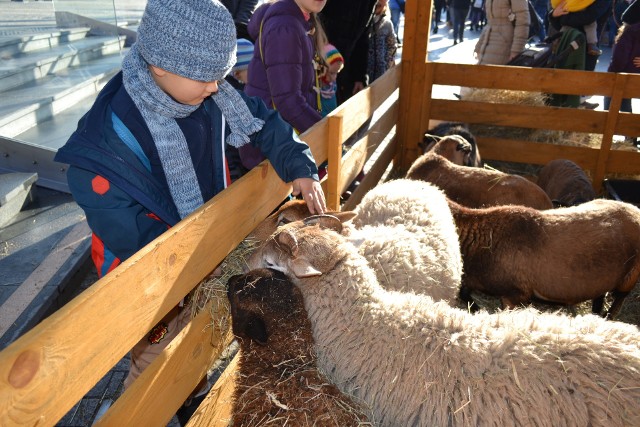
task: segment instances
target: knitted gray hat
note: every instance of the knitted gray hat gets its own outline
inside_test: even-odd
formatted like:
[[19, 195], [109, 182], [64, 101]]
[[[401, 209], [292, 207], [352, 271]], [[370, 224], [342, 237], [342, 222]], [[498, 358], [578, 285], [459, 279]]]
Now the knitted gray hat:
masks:
[[143, 18], [138, 29], [138, 43], [141, 55], [147, 63], [187, 78], [206, 82], [223, 79], [235, 64], [236, 58], [236, 31], [234, 22], [228, 10], [218, 0], [148, 0]]

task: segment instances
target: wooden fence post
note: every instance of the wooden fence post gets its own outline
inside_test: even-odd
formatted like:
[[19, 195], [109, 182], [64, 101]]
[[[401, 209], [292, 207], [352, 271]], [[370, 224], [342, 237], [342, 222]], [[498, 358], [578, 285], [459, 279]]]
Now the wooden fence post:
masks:
[[393, 167], [404, 171], [408, 168], [413, 160], [421, 132], [420, 127], [423, 105], [422, 98], [425, 83], [430, 86], [431, 82], [425, 82], [425, 66], [427, 55], [429, 33], [431, 26], [431, 12], [432, 2], [428, 0], [406, 0], [406, 7], [402, 59], [402, 69], [399, 94], [400, 102], [399, 120], [397, 129], [398, 141], [398, 150]]
[[328, 132], [327, 151], [328, 157], [327, 180], [327, 207], [329, 210], [340, 211], [340, 198], [341, 192], [340, 187], [340, 178], [342, 171], [342, 141], [343, 119], [340, 113], [339, 115], [331, 115], [327, 117], [328, 123]]

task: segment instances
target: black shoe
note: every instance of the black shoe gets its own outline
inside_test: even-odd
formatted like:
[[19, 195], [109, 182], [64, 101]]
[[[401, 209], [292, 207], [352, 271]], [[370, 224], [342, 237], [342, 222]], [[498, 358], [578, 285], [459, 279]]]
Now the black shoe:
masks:
[[598, 103], [594, 103], [586, 101], [584, 101], [579, 104], [578, 108], [591, 109], [591, 110], [596, 109], [599, 105]]

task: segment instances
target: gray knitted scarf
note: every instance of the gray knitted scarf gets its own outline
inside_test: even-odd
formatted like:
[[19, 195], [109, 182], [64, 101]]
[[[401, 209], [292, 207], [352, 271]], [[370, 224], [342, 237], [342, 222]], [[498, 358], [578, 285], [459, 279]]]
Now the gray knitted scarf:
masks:
[[[131, 48], [122, 65], [124, 87], [141, 113], [152, 135], [168, 184], [171, 195], [182, 219], [204, 203], [185, 137], [175, 119], [187, 117], [200, 107], [177, 102], [159, 88], [153, 79], [147, 63], [140, 54], [136, 43]], [[225, 141], [236, 148], [251, 142], [248, 136], [262, 129], [264, 122], [252, 115], [243, 99], [233, 87], [223, 79], [218, 82], [218, 92], [211, 97], [221, 111], [231, 129], [231, 133]]]

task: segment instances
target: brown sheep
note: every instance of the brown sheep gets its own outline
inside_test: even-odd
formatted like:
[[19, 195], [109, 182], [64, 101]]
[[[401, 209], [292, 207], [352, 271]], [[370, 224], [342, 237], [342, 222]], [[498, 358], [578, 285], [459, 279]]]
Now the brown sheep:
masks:
[[547, 193], [555, 207], [563, 207], [574, 206], [595, 199], [596, 195], [591, 182], [582, 168], [572, 161], [565, 159], [557, 159], [549, 162], [539, 171], [537, 184]]
[[468, 302], [468, 291], [476, 290], [501, 298], [504, 307], [511, 308], [530, 301], [535, 297], [546, 301], [572, 305], [593, 299], [593, 313], [601, 313], [606, 292], [612, 292], [615, 298], [606, 316], [613, 318], [619, 311], [625, 297], [634, 287], [640, 275], [640, 209], [630, 204], [611, 200], [597, 199], [577, 206], [544, 211], [518, 206], [506, 206], [481, 209], [470, 209], [450, 201], [450, 206], [459, 234], [464, 270], [460, 297]]
[[415, 161], [406, 174], [406, 178], [425, 181], [434, 184], [443, 190], [449, 199], [468, 207], [475, 208], [504, 205], [518, 205], [527, 206], [541, 210], [553, 208], [553, 204], [547, 195], [539, 186], [523, 177], [494, 170], [479, 168], [472, 168], [455, 164], [436, 152], [451, 153], [455, 150], [466, 152], [470, 151], [470, 145], [462, 139], [450, 136], [443, 138], [437, 143], [432, 152], [425, 153]]
[[454, 135], [458, 135], [465, 139], [471, 146], [471, 150], [464, 163], [456, 163], [464, 166], [479, 167], [484, 167], [475, 138], [466, 124], [459, 122], [443, 122], [428, 130], [423, 137], [423, 141], [418, 144], [423, 149], [423, 154], [431, 150], [436, 143], [443, 137]]
[[311, 328], [300, 291], [282, 273], [272, 270], [260, 269], [230, 278], [228, 285], [228, 293], [231, 309], [233, 331], [240, 345], [238, 374], [234, 393], [233, 426], [285, 425], [298, 426], [353, 426], [370, 425], [365, 414], [351, 398], [341, 392], [318, 371]]

